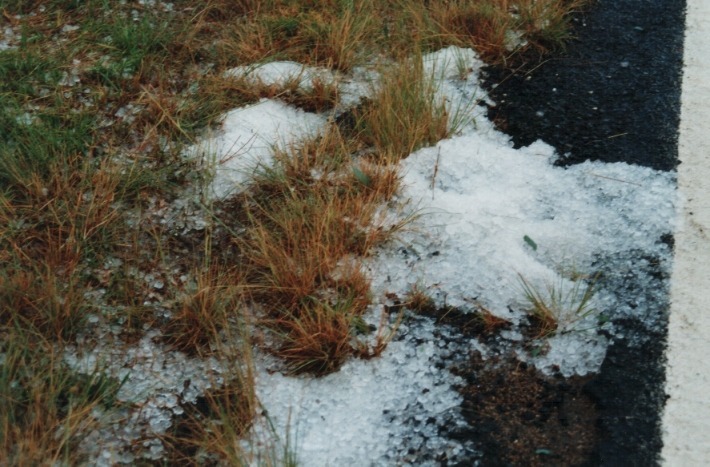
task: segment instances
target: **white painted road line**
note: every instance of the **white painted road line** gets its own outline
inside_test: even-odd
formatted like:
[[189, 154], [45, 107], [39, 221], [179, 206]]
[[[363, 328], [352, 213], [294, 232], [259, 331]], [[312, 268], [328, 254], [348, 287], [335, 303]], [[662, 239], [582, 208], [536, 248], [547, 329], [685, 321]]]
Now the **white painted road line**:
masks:
[[663, 464], [670, 467], [705, 466], [710, 464], [710, 143], [710, 0], [687, 0], [687, 11], [679, 145], [679, 192], [685, 203], [679, 214], [679, 223], [675, 237], [675, 256], [671, 287], [671, 308], [668, 339], [666, 391], [669, 397], [663, 416], [664, 447], [662, 453]]

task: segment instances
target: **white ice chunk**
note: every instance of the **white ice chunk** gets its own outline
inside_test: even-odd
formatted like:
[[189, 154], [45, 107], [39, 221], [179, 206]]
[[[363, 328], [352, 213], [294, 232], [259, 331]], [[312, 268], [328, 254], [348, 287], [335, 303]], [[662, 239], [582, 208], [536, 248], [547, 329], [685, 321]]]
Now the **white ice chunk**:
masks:
[[[382, 250], [371, 266], [377, 294], [392, 292], [402, 295], [415, 286], [428, 290], [437, 303], [469, 309], [479, 303], [498, 316], [510, 317], [510, 310], [520, 310], [523, 296], [519, 274], [541, 287], [563, 281], [565, 268], [589, 273], [595, 257], [636, 250], [665, 257], [669, 251], [659, 240], [662, 235], [673, 231], [675, 192], [674, 174], [620, 163], [588, 162], [567, 168], [553, 166], [554, 149], [541, 142], [516, 150], [494, 130], [479, 129], [415, 152], [402, 162], [404, 188], [402, 194], [404, 215], [418, 213], [422, 215], [399, 238], [399, 243]], [[581, 336], [585, 348], [558, 359], [564, 373], [591, 371], [590, 366], [579, 362], [589, 356], [594, 363], [600, 361], [593, 349], [603, 344], [601, 337], [593, 342]], [[524, 240], [525, 236], [536, 242], [535, 250]], [[549, 368], [551, 360], [542, 364]]]
[[424, 55], [422, 58], [425, 76], [432, 77], [436, 79], [451, 79], [464, 77], [471, 73], [478, 73], [480, 69], [484, 64], [473, 50], [469, 48], [463, 48], [451, 46], [435, 52]]
[[314, 67], [308, 66], [292, 61], [278, 61], [237, 67], [225, 71], [225, 77], [245, 78], [250, 82], [263, 84], [268, 86], [273, 85], [282, 86], [293, 81], [298, 80], [299, 86], [306, 90], [312, 89], [313, 81], [319, 80], [325, 83], [330, 83], [336, 80], [335, 73], [328, 69], [320, 67]]
[[241, 190], [243, 184], [259, 165], [271, 164], [273, 148], [285, 149], [294, 142], [307, 137], [317, 135], [327, 122], [325, 117], [303, 111], [274, 100], [265, 99], [255, 104], [230, 111], [224, 117], [221, 131], [190, 149], [189, 154], [201, 156], [214, 175], [207, 195], [216, 198], [223, 198]]
[[456, 442], [439, 437], [440, 424], [434, 421], [448, 414], [447, 424], [462, 420], [456, 410], [462, 398], [452, 387], [462, 381], [444, 369], [437, 368], [435, 363], [441, 360], [440, 350], [433, 333], [433, 324], [424, 322], [411, 327], [405, 338], [391, 343], [382, 356], [372, 360], [350, 360], [337, 372], [318, 379], [306, 377], [288, 377], [278, 373], [269, 373], [263, 369], [258, 373], [257, 392], [260, 402], [267, 412], [269, 421], [282, 440], [289, 439], [293, 450], [303, 465], [401, 465], [409, 449], [422, 449], [415, 457], [422, 466], [422, 453], [452, 452], [462, 446]]

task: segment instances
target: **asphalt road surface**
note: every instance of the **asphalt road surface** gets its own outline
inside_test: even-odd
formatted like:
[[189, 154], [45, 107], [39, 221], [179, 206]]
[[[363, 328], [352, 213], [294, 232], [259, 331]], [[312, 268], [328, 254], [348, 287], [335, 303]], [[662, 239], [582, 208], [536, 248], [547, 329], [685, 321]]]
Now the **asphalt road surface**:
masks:
[[648, 328], [640, 321], [616, 322], [630, 338], [614, 341], [599, 374], [586, 388], [598, 405], [600, 438], [588, 465], [631, 466], [658, 465], [681, 466], [710, 465], [710, 383], [710, 312], [705, 311], [710, 302], [710, 196], [707, 190], [710, 167], [710, 51], [710, 0], [689, 0], [686, 38], [686, 0], [598, 0], [574, 19], [574, 39], [565, 51], [540, 65], [533, 59], [514, 73], [499, 69], [488, 69], [489, 90], [496, 105], [489, 114], [521, 147], [541, 138], [565, 156], [557, 163], [568, 166], [588, 159], [635, 164], [668, 171], [678, 170], [680, 198], [685, 199], [675, 237], [659, 239], [675, 246], [673, 279], [664, 278], [669, 299], [653, 304], [662, 322], [661, 330]]

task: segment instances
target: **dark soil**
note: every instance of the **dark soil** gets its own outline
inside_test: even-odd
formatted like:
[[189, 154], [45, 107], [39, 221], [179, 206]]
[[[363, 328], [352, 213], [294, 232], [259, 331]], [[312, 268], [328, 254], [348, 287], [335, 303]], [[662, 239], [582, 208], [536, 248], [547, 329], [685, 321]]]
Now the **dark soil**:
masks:
[[468, 385], [460, 389], [463, 398], [463, 414], [472, 427], [471, 434], [481, 447], [482, 453], [481, 464], [488, 466], [527, 465], [532, 466], [569, 466], [586, 464], [598, 439], [596, 406], [584, 390], [586, 380], [582, 378], [565, 379], [560, 376], [552, 377], [543, 376], [533, 367], [513, 359], [501, 361], [483, 361], [474, 355], [467, 366], [457, 371], [464, 375], [477, 375]]
[[[569, 165], [591, 160], [636, 164], [660, 170], [674, 170], [678, 164], [677, 151], [685, 0], [598, 0], [573, 19], [575, 39], [565, 51], [540, 64], [536, 56], [516, 69], [487, 68], [487, 87], [496, 104], [488, 114], [519, 148], [540, 139], [554, 146], [562, 156], [558, 165]], [[542, 376], [531, 368], [505, 357], [496, 363], [482, 362], [475, 356], [457, 370], [468, 383], [460, 389], [464, 398], [463, 411], [471, 426], [468, 435], [483, 453], [478, 463], [485, 466], [512, 465], [561, 465], [642, 466], [657, 465], [662, 444], [660, 419], [664, 402], [665, 350], [668, 299], [655, 297], [650, 307], [655, 319], [618, 316], [613, 323], [623, 336], [612, 342], [599, 374], [586, 378], [567, 379]], [[630, 301], [653, 295], [638, 284], [649, 283], [630, 279], [617, 284], [622, 297]], [[467, 324], [454, 315], [446, 324], [462, 327], [465, 334], [483, 329], [475, 322]], [[668, 283], [660, 265], [655, 270], [638, 272], [658, 279], [661, 296]], [[672, 235], [662, 240], [672, 247]]]

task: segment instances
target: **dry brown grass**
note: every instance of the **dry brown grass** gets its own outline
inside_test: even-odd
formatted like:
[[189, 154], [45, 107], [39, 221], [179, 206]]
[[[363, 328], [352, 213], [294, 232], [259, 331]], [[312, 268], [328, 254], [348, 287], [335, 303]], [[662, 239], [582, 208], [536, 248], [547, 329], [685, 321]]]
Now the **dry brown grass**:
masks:
[[95, 168], [76, 157], [64, 161], [56, 160], [49, 164], [47, 174], [43, 175], [8, 162], [7, 168], [12, 170], [15, 182], [10, 191], [0, 197], [0, 244], [6, 256], [6, 265], [13, 265], [0, 272], [0, 322], [14, 323], [41, 333], [49, 339], [62, 340], [73, 337], [90, 306], [83, 297], [84, 284], [80, 277], [83, 261], [105, 253], [121, 228], [115, 227], [119, 216], [115, 203], [120, 178], [108, 165]]
[[364, 312], [364, 308], [358, 308], [356, 304], [349, 303], [341, 298], [333, 305], [329, 299], [312, 299], [309, 304], [306, 300], [294, 311], [299, 315], [283, 313], [278, 319], [266, 322], [275, 328], [280, 335], [282, 344], [275, 349], [275, 353], [286, 361], [291, 372], [298, 373], [327, 374], [338, 370], [341, 365], [356, 350], [352, 347], [353, 333], [353, 320]]
[[[167, 453], [164, 460], [170, 464], [189, 465], [204, 465], [207, 458], [212, 462], [223, 462], [229, 465], [243, 465], [248, 458], [242, 443], [247, 432], [251, 426], [259, 406], [254, 389], [254, 369], [250, 366], [251, 356], [242, 354], [237, 357], [239, 361], [234, 360], [229, 364], [231, 379], [206, 392], [198, 398], [196, 404], [183, 404], [184, 413], [177, 418], [168, 433], [162, 437]], [[242, 350], [249, 352], [245, 345]]]
[[286, 359], [292, 370], [325, 373], [337, 368], [344, 359], [355, 350], [351, 343], [354, 331], [354, 320], [364, 313], [369, 303], [369, 281], [362, 270], [361, 261], [373, 247], [393, 234], [395, 230], [378, 226], [379, 207], [397, 190], [398, 178], [394, 167], [365, 161], [352, 160], [347, 142], [334, 125], [325, 135], [303, 143], [290, 151], [277, 154], [275, 165], [256, 176], [251, 193], [246, 196], [243, 204], [246, 233], [233, 239], [245, 259], [252, 298], [263, 305], [265, 320], [280, 339], [274, 351]]
[[355, 6], [331, 0], [318, 2], [295, 2], [284, 0], [268, 2], [251, 2], [242, 20], [229, 25], [220, 35], [217, 43], [220, 55], [232, 57], [233, 62], [242, 64], [258, 62], [270, 57], [278, 57], [305, 63], [322, 65], [347, 72], [362, 59], [361, 54], [367, 50], [378, 33], [373, 1], [358, 2]]
[[436, 309], [436, 306], [434, 301], [425, 289], [415, 285], [409, 292], [405, 298], [404, 306], [419, 313], [430, 312]]
[[403, 12], [404, 23], [412, 32], [412, 36], [424, 50], [432, 50], [448, 45], [455, 45], [474, 48], [487, 62], [505, 63], [515, 56], [532, 49], [542, 54], [554, 49], [564, 46], [564, 41], [570, 38], [569, 20], [572, 12], [577, 11], [587, 3], [585, 0], [505, 0], [489, 1], [453, 0], [445, 2], [429, 2], [401, 0], [397, 3]]
[[219, 271], [215, 266], [205, 271], [197, 271], [193, 274], [197, 282], [193, 290], [189, 291], [186, 297], [180, 301], [168, 322], [163, 327], [165, 341], [174, 348], [191, 355], [204, 355], [213, 353], [214, 349], [219, 349], [220, 340], [226, 336], [221, 332], [227, 330], [242, 319], [244, 306], [240, 288], [240, 279], [235, 272]]
[[451, 135], [450, 120], [446, 106], [436, 95], [435, 77], [426, 75], [422, 65], [421, 54], [411, 58], [404, 59], [400, 64], [385, 71], [380, 84], [374, 91], [372, 99], [354, 112], [355, 121], [354, 136], [367, 146], [375, 148], [378, 153], [385, 153], [394, 156], [395, 160], [405, 157], [418, 148], [435, 143]]
[[0, 456], [7, 465], [45, 465], [74, 464], [82, 461], [82, 457], [77, 451], [77, 447], [82, 438], [98, 425], [92, 413], [99, 406], [110, 409], [115, 403], [115, 395], [122, 384], [105, 376], [98, 370], [93, 375], [78, 375], [64, 366], [62, 351], [46, 340], [28, 331], [20, 331], [11, 336], [5, 336], [1, 347], [4, 355], [3, 365], [0, 369], [0, 410], [2, 414], [0, 425]]
[[[98, 372], [87, 385], [60, 364], [61, 347], [83, 330], [86, 315], [103, 311], [84, 292], [105, 291], [105, 304], [128, 332], [139, 334], [156, 321], [151, 311], [161, 302], [175, 312], [164, 329], [172, 346], [189, 353], [227, 355], [221, 339], [241, 317], [243, 300], [258, 309], [277, 342], [270, 350], [285, 358], [291, 370], [323, 374], [335, 370], [347, 357], [379, 355], [391, 337], [383, 321], [374, 340], [358, 339], [369, 298], [369, 281], [362, 269], [362, 259], [397, 230], [380, 224], [380, 207], [396, 192], [400, 178], [393, 164], [420, 146], [434, 144], [451, 133], [452, 118], [436, 99], [431, 77], [423, 76], [419, 53], [450, 44], [472, 46], [491, 61], [505, 61], [509, 56], [507, 28], [521, 32], [531, 48], [543, 50], [564, 40], [569, 11], [580, 4], [575, 0], [463, 1], [431, 2], [423, 0], [345, 2], [334, 0], [211, 0], [201, 4], [188, 0], [174, 0], [175, 12], [156, 11], [139, 3], [7, 0], [3, 5], [6, 22], [24, 35], [17, 50], [0, 51], [0, 223], [0, 347], [6, 358], [0, 368], [0, 458], [16, 465], [71, 464], [81, 461], [75, 449], [97, 404], [112, 405], [116, 386]], [[284, 58], [346, 72], [374, 57], [401, 63], [386, 75], [369, 103], [354, 112], [355, 125], [342, 135], [336, 128], [276, 156], [276, 165], [263, 169], [240, 201], [228, 259], [193, 245], [209, 245], [212, 230], [200, 234], [208, 239], [176, 236], [138, 216], [137, 224], [127, 228], [124, 213], [165, 207], [181, 186], [194, 181], [194, 167], [180, 158], [181, 144], [190, 143], [224, 111], [264, 97], [279, 99], [309, 111], [324, 112], [339, 104], [336, 84], [314, 79], [308, 91], [294, 82], [273, 86], [224, 77], [225, 69]], [[234, 372], [237, 382], [206, 396], [208, 412], [192, 411], [179, 443], [189, 447], [176, 462], [191, 462], [201, 447], [233, 465], [243, 461], [238, 441], [248, 427], [256, 406], [248, 352], [241, 352]], [[194, 289], [171, 286], [159, 295], [136, 273], [173, 268], [195, 277]], [[101, 264], [110, 257], [123, 259], [123, 269], [105, 270]], [[62, 73], [72, 71], [81, 84], [63, 84]]]
[[339, 96], [338, 83], [334, 81], [328, 81], [319, 77], [313, 77], [309, 83], [304, 83], [301, 76], [294, 76], [279, 83], [265, 83], [258, 79], [253, 79], [247, 75], [215, 78], [209, 80], [207, 85], [217, 93], [229, 96], [230, 102], [241, 102], [245, 104], [255, 102], [262, 98], [277, 99], [300, 108], [308, 112], [323, 112], [333, 109], [338, 103]]

